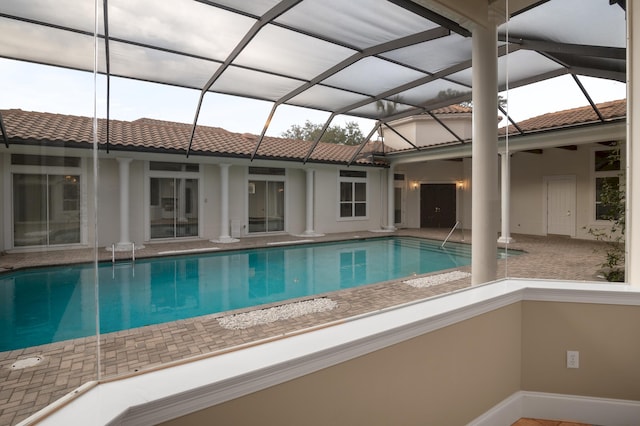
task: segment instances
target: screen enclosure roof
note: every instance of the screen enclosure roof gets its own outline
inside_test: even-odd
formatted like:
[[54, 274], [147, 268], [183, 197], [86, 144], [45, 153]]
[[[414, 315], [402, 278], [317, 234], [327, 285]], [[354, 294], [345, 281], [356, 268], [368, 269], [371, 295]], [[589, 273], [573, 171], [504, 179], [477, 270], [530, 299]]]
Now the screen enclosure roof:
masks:
[[[97, 46], [97, 71], [104, 74], [201, 90], [200, 103], [207, 92], [214, 92], [273, 102], [272, 116], [278, 106], [286, 104], [353, 116], [384, 122], [429, 111], [471, 99], [472, 71], [472, 38], [468, 29], [418, 3], [407, 0], [175, 0], [169, 1], [142, 0], [0, 0], [0, 57], [89, 71], [94, 69], [94, 51]], [[513, 13], [498, 29], [498, 88], [503, 90], [566, 74], [579, 75], [625, 81], [625, 3], [607, 0], [551, 0], [538, 2], [523, 2], [529, 6]], [[98, 38], [94, 39], [96, 16]], [[265, 117], [265, 129], [271, 117]]]

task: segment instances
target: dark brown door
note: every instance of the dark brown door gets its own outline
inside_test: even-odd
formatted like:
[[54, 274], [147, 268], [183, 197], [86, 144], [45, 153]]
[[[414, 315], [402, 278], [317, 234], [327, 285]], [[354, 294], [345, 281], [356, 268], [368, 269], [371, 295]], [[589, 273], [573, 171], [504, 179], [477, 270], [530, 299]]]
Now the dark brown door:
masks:
[[420, 192], [420, 212], [421, 222], [420, 226], [424, 228], [452, 228], [456, 221], [456, 184], [422, 184]]

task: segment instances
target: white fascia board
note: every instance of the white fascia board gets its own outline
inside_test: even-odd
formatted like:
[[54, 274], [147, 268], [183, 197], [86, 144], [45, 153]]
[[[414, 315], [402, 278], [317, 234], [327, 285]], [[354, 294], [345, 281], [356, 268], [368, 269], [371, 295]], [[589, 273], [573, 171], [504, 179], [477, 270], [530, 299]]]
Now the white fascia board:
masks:
[[[560, 129], [556, 131], [542, 131], [525, 135], [513, 134], [509, 135], [509, 151], [513, 153], [534, 149], [547, 149], [570, 145], [581, 145], [606, 141], [626, 140], [626, 124], [623, 120], [611, 123]], [[464, 157], [470, 157], [472, 152], [472, 141], [462, 144], [456, 144], [439, 147], [425, 147], [418, 151], [413, 150], [405, 152], [389, 153], [387, 157], [393, 165], [417, 162], [441, 160]], [[501, 136], [498, 141], [498, 151], [504, 152], [506, 144], [505, 137]]]

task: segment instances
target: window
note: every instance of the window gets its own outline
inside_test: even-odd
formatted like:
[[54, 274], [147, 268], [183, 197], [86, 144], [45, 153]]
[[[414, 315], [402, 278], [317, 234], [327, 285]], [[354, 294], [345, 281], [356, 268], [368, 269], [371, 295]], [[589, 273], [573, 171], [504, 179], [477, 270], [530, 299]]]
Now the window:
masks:
[[34, 246], [46, 246], [64, 244], [80, 244], [80, 175], [72, 175], [38, 174], [26, 173], [14, 173], [13, 178], [13, 235], [15, 247]]
[[80, 210], [80, 195], [79, 176], [64, 175], [63, 190], [63, 211], [68, 212], [76, 212]]
[[155, 162], [151, 161], [149, 165], [149, 169], [155, 171], [173, 171], [178, 172], [182, 171], [189, 172], [199, 172], [199, 164], [184, 163], [162, 162]]
[[261, 167], [249, 167], [249, 174], [254, 175], [259, 175], [280, 176], [285, 176], [286, 172], [287, 171], [283, 168]]
[[11, 184], [12, 213], [11, 230], [14, 247], [49, 246], [81, 243], [82, 210], [81, 167], [80, 157], [20, 154], [10, 154], [11, 169], [10, 186]]
[[339, 205], [339, 218], [363, 218], [367, 216], [367, 173], [362, 171], [340, 170], [339, 187], [340, 198]]
[[621, 171], [620, 151], [617, 149], [608, 149], [604, 150], [599, 150], [594, 152], [594, 156], [593, 167], [595, 179], [594, 183], [595, 193], [595, 220], [607, 220], [611, 219], [613, 214], [611, 206], [606, 204], [606, 200], [611, 200], [611, 196], [615, 196], [620, 187]]
[[40, 155], [18, 154], [11, 154], [11, 165], [34, 166], [63, 167], [80, 167], [80, 157], [64, 157]]

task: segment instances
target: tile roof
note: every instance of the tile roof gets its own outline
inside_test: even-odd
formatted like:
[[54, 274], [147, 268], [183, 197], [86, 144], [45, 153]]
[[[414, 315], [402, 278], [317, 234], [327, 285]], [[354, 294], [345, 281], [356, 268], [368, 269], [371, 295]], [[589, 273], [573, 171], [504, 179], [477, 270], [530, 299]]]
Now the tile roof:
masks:
[[[31, 143], [90, 148], [92, 141], [92, 118], [50, 113], [24, 111], [19, 109], [0, 110], [4, 121], [10, 143]], [[181, 153], [185, 154], [192, 128], [190, 124], [164, 121], [146, 118], [142, 118], [131, 122], [118, 120], [110, 120], [109, 135], [110, 148], [114, 150], [131, 150]], [[194, 155], [250, 157], [254, 150], [258, 135], [235, 133], [218, 127], [198, 126], [190, 153]], [[255, 158], [290, 160], [304, 160], [313, 142], [267, 136], [263, 140]], [[320, 142], [312, 154], [309, 161], [332, 163], [346, 163], [350, 161], [358, 147]], [[101, 147], [105, 148], [106, 132], [106, 120], [99, 118], [98, 125], [99, 140]], [[364, 165], [371, 165], [369, 143], [359, 155], [355, 162]]]
[[[10, 109], [1, 111], [10, 144], [26, 143], [88, 148], [92, 146], [92, 117], [87, 117]], [[110, 147], [114, 150], [128, 150], [185, 154], [192, 128], [191, 124], [164, 121], [147, 118], [143, 118], [132, 121], [110, 120]], [[191, 155], [249, 158], [254, 151], [258, 136], [246, 133], [234, 133], [218, 127], [198, 126], [191, 149]], [[590, 106], [585, 106], [542, 115], [522, 121], [518, 125], [525, 133], [599, 122], [599, 118]], [[282, 160], [303, 161], [313, 142], [265, 136], [255, 158]], [[319, 142], [308, 161], [345, 164], [350, 161], [359, 147]], [[601, 103], [597, 107], [606, 121], [624, 118], [626, 114], [626, 99]], [[361, 165], [384, 165], [375, 161], [372, 154], [392, 150], [387, 147], [381, 147], [380, 142], [371, 141], [362, 149], [355, 162]], [[472, 109], [459, 105], [453, 105], [432, 111], [437, 114], [455, 114], [470, 113]], [[98, 119], [99, 144], [104, 148], [106, 137], [106, 120]], [[512, 124], [509, 128], [509, 134], [519, 133]], [[504, 135], [506, 127], [501, 127], [498, 134]]]
[[436, 109], [431, 111], [432, 113], [437, 114], [447, 114], [466, 113], [470, 113], [472, 112], [472, 108], [457, 104], [452, 105]]
[[[554, 129], [597, 122], [600, 122], [599, 117], [590, 105], [549, 113], [524, 120], [518, 123], [518, 127], [525, 133], [537, 131]], [[626, 99], [622, 99], [601, 103], [596, 105], [605, 121], [609, 121], [626, 117]], [[519, 133], [515, 126], [509, 125], [509, 134], [515, 134]], [[504, 136], [506, 127], [499, 128], [499, 134]]]

